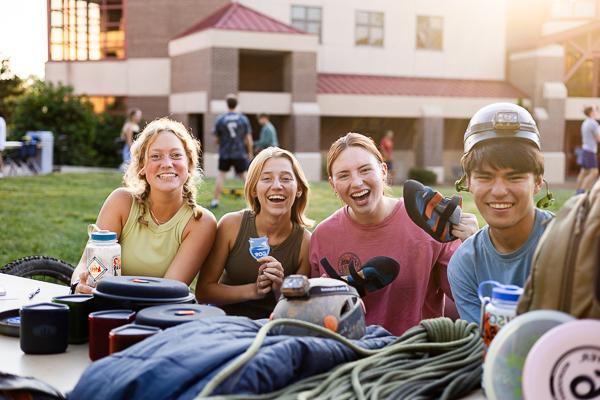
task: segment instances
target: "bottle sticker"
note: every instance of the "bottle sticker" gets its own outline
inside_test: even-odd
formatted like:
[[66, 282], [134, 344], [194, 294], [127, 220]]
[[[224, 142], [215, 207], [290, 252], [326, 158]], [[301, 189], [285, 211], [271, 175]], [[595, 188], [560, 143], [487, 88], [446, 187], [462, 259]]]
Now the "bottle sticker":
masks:
[[270, 248], [268, 242], [268, 237], [266, 236], [255, 238], [250, 238], [249, 241], [250, 246], [249, 251], [253, 258], [257, 260], [268, 255], [270, 251]]
[[90, 261], [87, 268], [88, 272], [95, 282], [96, 281], [100, 280], [108, 270], [108, 268], [102, 263], [100, 259], [94, 256]]
[[113, 272], [113, 276], [120, 276], [121, 274], [121, 257], [117, 255], [112, 258]]

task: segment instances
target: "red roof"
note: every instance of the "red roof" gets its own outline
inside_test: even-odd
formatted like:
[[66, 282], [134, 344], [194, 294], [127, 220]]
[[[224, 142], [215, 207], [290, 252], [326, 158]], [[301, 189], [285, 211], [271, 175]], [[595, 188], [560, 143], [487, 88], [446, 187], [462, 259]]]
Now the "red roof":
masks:
[[216, 29], [246, 31], [276, 33], [306, 34], [306, 33], [276, 20], [264, 14], [258, 12], [238, 3], [229, 3], [206, 18], [200, 21], [174, 38], [178, 38], [186, 36], [190, 34], [208, 29]]
[[443, 79], [405, 77], [330, 74], [319, 74], [317, 92], [321, 94], [349, 94], [403, 96], [437, 96], [460, 97], [484, 97], [517, 98], [528, 97], [523, 92], [504, 81]]

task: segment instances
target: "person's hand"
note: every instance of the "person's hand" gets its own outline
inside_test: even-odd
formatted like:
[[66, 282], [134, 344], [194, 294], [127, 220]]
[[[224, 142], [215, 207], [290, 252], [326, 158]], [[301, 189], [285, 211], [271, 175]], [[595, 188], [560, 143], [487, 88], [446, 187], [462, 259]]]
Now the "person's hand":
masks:
[[460, 223], [456, 225], [452, 225], [451, 233], [463, 242], [469, 237], [476, 233], [479, 229], [478, 221], [474, 214], [468, 213], [463, 212], [460, 219]]
[[262, 275], [266, 276], [271, 282], [271, 287], [277, 297], [279, 294], [281, 286], [283, 282], [284, 274], [284, 270], [282, 265], [278, 260], [271, 256], [266, 256], [257, 260], [262, 264], [259, 268], [259, 276]]
[[265, 275], [259, 272], [259, 274], [257, 278], [255, 289], [255, 294], [257, 299], [260, 299], [265, 297], [272, 289], [272, 283], [270, 279]]
[[92, 290], [94, 288], [88, 285], [87, 284], [87, 280], [89, 276], [89, 272], [87, 271], [82, 271], [79, 275], [79, 282], [76, 287], [75, 290], [75, 294], [92, 294]]

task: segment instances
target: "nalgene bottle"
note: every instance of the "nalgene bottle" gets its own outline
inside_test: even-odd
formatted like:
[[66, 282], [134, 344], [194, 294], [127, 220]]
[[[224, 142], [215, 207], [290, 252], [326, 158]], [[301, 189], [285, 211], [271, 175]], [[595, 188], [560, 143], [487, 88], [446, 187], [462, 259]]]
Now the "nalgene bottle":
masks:
[[[524, 290], [521, 287], [513, 285], [504, 285], [492, 280], [480, 282], [478, 290], [478, 295], [481, 301], [481, 324], [480, 324], [484, 345], [484, 356], [488, 349], [492, 340], [500, 329], [516, 316], [516, 310], [519, 299]], [[486, 286], [493, 286], [491, 296], [491, 298], [484, 295]]]
[[90, 239], [85, 249], [86, 268], [89, 273], [87, 284], [95, 287], [98, 281], [107, 276], [121, 276], [121, 247], [117, 241], [117, 236], [115, 232], [91, 232]]

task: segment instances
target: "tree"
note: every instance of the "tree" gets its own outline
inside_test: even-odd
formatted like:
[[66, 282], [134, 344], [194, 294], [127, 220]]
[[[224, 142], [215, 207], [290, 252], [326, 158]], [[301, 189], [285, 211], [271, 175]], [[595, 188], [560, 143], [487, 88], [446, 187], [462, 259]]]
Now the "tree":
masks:
[[73, 87], [36, 80], [21, 96], [16, 99], [12, 120], [14, 131], [21, 135], [29, 131], [51, 131], [54, 135], [54, 152], [56, 164], [86, 165], [98, 165], [98, 153], [95, 145], [97, 120], [91, 104], [80, 96], [73, 95]]
[[11, 121], [12, 114], [14, 107], [14, 102], [17, 97], [23, 93], [23, 80], [11, 72], [9, 59], [0, 59], [0, 116], [3, 116], [7, 121]]

